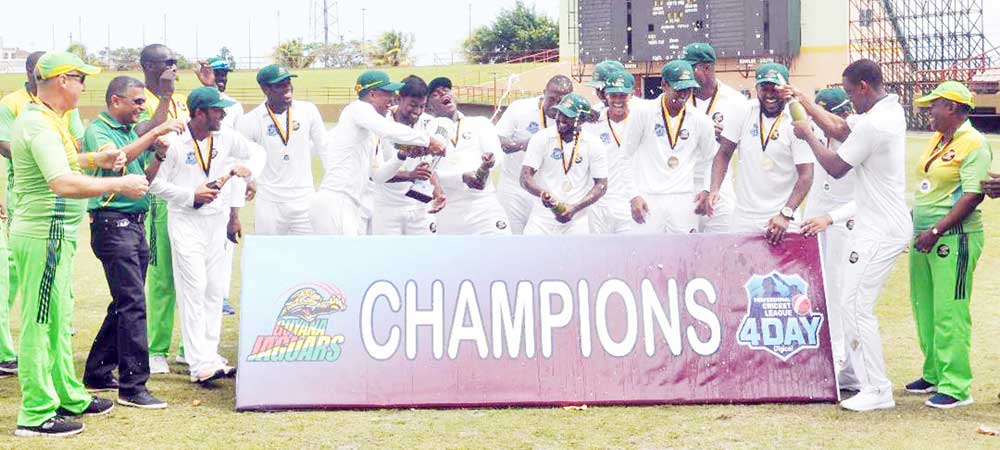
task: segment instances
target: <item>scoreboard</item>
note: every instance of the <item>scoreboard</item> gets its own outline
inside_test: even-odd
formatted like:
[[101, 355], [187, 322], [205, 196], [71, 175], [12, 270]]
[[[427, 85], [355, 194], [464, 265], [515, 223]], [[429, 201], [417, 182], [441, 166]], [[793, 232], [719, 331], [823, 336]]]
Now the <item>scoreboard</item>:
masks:
[[609, 58], [625, 62], [664, 61], [676, 58], [686, 44], [693, 42], [708, 42], [714, 47], [719, 58], [755, 58], [797, 55], [800, 47], [800, 0], [578, 0], [579, 50], [580, 60], [585, 63], [595, 63]]

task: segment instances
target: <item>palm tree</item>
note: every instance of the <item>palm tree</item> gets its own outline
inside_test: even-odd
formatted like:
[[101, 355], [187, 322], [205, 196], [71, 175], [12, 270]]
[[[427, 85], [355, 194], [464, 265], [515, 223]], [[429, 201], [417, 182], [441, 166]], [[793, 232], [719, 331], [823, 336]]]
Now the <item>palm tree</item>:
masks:
[[414, 35], [393, 30], [385, 32], [379, 37], [375, 48], [370, 49], [370, 58], [373, 64], [377, 66], [403, 66], [412, 64], [410, 53], [412, 49], [414, 41]]

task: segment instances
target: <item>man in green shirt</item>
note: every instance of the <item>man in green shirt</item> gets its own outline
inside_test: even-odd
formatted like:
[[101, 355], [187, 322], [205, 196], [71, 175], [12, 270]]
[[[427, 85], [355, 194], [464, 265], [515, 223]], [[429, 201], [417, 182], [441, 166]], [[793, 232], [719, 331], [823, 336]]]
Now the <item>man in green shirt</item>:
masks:
[[[94, 253], [103, 264], [112, 300], [108, 308], [108, 313], [95, 339], [88, 357], [83, 381], [88, 390], [118, 390], [118, 404], [148, 409], [164, 409], [167, 404], [151, 395], [145, 387], [150, 375], [144, 285], [149, 256], [143, 224], [149, 208], [149, 196], [133, 199], [112, 193], [90, 199], [87, 208], [91, 216], [91, 243]], [[164, 134], [184, 131], [184, 122], [170, 119], [139, 138], [134, 128], [145, 105], [145, 86], [140, 80], [126, 76], [118, 76], [109, 83], [106, 94], [107, 110], [101, 113], [87, 129], [84, 140], [84, 152], [98, 152], [116, 149], [125, 153], [128, 163], [122, 171], [96, 170], [94, 174], [99, 177], [119, 177], [126, 174], [140, 175], [152, 180], [166, 152], [166, 147], [154, 149], [153, 144]], [[115, 380], [112, 372], [118, 368], [119, 380]]]
[[86, 198], [113, 193], [135, 198], [144, 196], [149, 186], [145, 177], [136, 175], [108, 178], [96, 178], [82, 175], [81, 160], [88, 167], [111, 167], [121, 153], [116, 150], [78, 155], [77, 144], [68, 127], [69, 112], [75, 109], [87, 76], [99, 73], [100, 69], [86, 64], [75, 55], [65, 52], [44, 54], [36, 66], [39, 103], [30, 103], [18, 117], [11, 130], [11, 154], [15, 177], [13, 196], [20, 207], [11, 224], [10, 245], [17, 266], [34, 269], [18, 272], [22, 299], [19, 374], [22, 397], [15, 436], [71, 435], [81, 432], [84, 426], [68, 418], [85, 414], [105, 414], [113, 408], [113, 402], [91, 396], [76, 377], [71, 346], [71, 326], [72, 314], [71, 287], [76, 238], [86, 205]]
[[935, 131], [915, 171], [919, 183], [914, 199], [913, 218], [915, 239], [910, 254], [911, 300], [920, 346], [925, 358], [921, 378], [906, 385], [906, 392], [922, 394], [937, 393], [925, 402], [927, 406], [945, 409], [971, 404], [971, 370], [969, 358], [971, 343], [971, 320], [969, 307], [973, 273], [984, 244], [982, 218], [977, 207], [984, 197], [981, 182], [987, 179], [992, 160], [992, 151], [984, 136], [972, 127], [967, 116], [974, 106], [972, 93], [960, 82], [948, 81], [941, 84], [928, 95], [914, 101], [915, 106], [928, 108], [932, 126]]

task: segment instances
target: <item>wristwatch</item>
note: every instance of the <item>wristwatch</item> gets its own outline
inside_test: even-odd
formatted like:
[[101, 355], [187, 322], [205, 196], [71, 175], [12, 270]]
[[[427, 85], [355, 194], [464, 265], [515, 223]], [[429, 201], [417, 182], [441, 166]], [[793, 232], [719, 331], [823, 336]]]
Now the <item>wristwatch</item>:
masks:
[[780, 213], [780, 215], [789, 220], [792, 220], [794, 217], [794, 210], [791, 208], [786, 206], [781, 209], [779, 213]]

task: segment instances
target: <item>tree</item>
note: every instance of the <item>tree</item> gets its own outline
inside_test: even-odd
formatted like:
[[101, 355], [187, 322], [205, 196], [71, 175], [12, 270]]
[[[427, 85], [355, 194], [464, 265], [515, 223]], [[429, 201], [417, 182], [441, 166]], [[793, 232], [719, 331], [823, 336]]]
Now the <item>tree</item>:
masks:
[[103, 65], [103, 61], [100, 61], [97, 57], [92, 54], [88, 54], [86, 46], [81, 43], [73, 43], [68, 47], [66, 51], [74, 54], [81, 58], [85, 63], [93, 65]]
[[307, 46], [307, 52], [325, 67], [356, 67], [364, 65], [365, 59], [361, 49], [361, 43], [355, 40], [344, 43], [337, 43], [329, 44], [315, 43]]
[[108, 70], [121, 71], [135, 71], [140, 70], [139, 60], [141, 48], [128, 48], [122, 47], [110, 51], [110, 59], [107, 48], [101, 50], [99, 55], [101, 60], [105, 61], [108, 66]]
[[528, 8], [522, 1], [518, 0], [513, 9], [504, 9], [497, 17], [493, 25], [477, 28], [471, 37], [464, 42], [463, 48], [469, 60], [481, 63], [489, 63], [506, 60], [528, 51], [554, 48], [558, 46], [558, 24], [551, 19], [536, 12], [534, 6]]
[[280, 44], [276, 47], [272, 56], [274, 63], [293, 69], [304, 68], [311, 66], [316, 61], [316, 55], [309, 54], [309, 47], [303, 43], [301, 39], [293, 39]]
[[221, 59], [226, 60], [229, 66], [230, 70], [236, 70], [236, 58], [232, 55], [230, 50], [224, 45], [219, 51], [218, 57]]
[[402, 66], [411, 65], [412, 61], [410, 55], [415, 39], [413, 34], [404, 34], [403, 32], [392, 30], [383, 33], [377, 40], [377, 44], [373, 47], [368, 47], [370, 61], [376, 66]]

